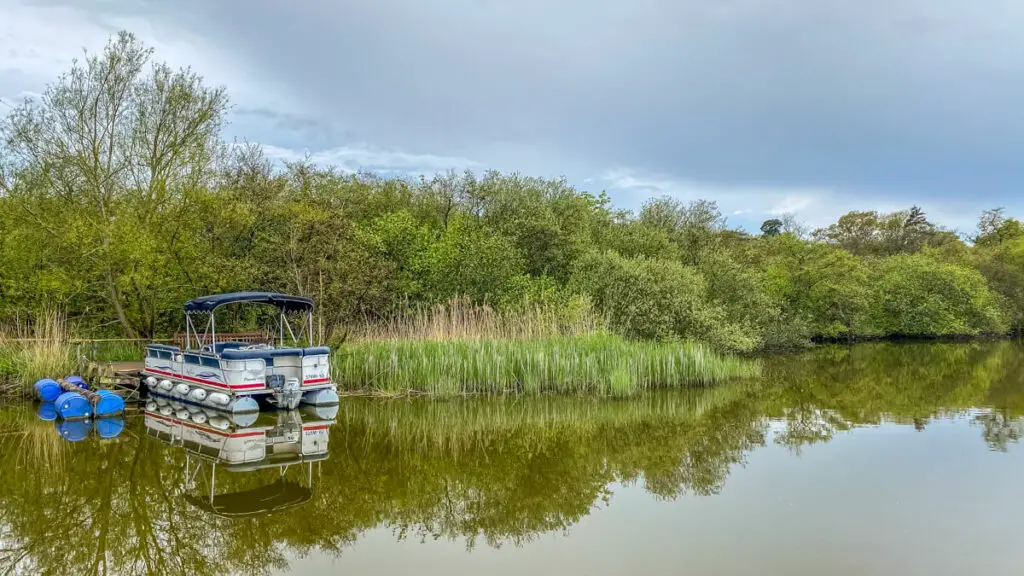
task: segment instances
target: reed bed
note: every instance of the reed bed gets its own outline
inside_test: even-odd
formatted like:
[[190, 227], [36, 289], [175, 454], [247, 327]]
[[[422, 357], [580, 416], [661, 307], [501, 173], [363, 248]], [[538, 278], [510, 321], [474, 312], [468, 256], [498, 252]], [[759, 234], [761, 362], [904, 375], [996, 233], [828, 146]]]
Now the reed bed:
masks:
[[440, 396], [521, 393], [597, 394], [604, 396], [626, 396], [649, 389], [701, 386], [732, 379], [753, 377], [759, 374], [760, 366], [758, 362], [717, 354], [703, 344], [691, 342], [666, 343], [629, 341], [611, 334], [595, 334], [584, 336], [562, 336], [526, 339], [407, 340], [386, 342], [363, 342], [347, 346], [336, 352], [332, 361], [333, 376], [340, 385], [350, 390], [391, 394], [423, 393]]
[[145, 340], [132, 341], [128, 340], [113, 340], [92, 342], [85, 341], [75, 345], [77, 354], [91, 361], [100, 362], [136, 361], [144, 359], [146, 346], [150, 342]]
[[69, 343], [69, 332], [66, 318], [58, 310], [51, 310], [39, 315], [34, 321], [9, 327], [0, 333], [0, 379], [8, 382], [8, 395], [12, 388], [22, 394], [27, 394], [32, 383], [41, 378], [65, 375], [75, 368], [76, 363], [73, 346]]
[[604, 322], [594, 310], [589, 300], [581, 297], [575, 297], [562, 305], [538, 303], [528, 304], [503, 311], [486, 305], [475, 304], [464, 298], [455, 298], [447, 302], [435, 305], [414, 307], [386, 319], [365, 319], [334, 330], [333, 340], [358, 341], [504, 339], [527, 339], [548, 337], [557, 335], [572, 336], [598, 333], [604, 331]]

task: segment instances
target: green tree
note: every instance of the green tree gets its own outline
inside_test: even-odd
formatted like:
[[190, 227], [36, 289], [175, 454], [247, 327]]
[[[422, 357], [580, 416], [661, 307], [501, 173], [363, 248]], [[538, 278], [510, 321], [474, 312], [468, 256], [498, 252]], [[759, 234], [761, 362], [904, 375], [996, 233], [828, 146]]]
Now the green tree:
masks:
[[996, 208], [984, 211], [979, 219], [977, 233], [974, 239], [975, 243], [981, 246], [997, 245], [1024, 237], [1024, 226], [1019, 220], [1005, 216], [1004, 208]]
[[760, 230], [764, 236], [769, 237], [777, 236], [782, 233], [783, 223], [780, 219], [770, 219], [763, 222], [760, 228]]
[[851, 212], [841, 217], [837, 223], [816, 231], [814, 236], [817, 241], [835, 244], [858, 256], [907, 254], [919, 252], [925, 246], [950, 241], [949, 233], [939, 229], [927, 220], [924, 212], [915, 205], [911, 209], [884, 214], [875, 211]]
[[725, 221], [714, 201], [698, 200], [686, 204], [666, 196], [645, 202], [639, 213], [638, 220], [644, 225], [663, 232], [680, 248], [682, 263], [690, 265], [697, 265], [718, 247], [721, 241], [721, 233], [725, 228]]
[[1024, 328], [1024, 235], [994, 243], [984, 243], [979, 246], [974, 255], [980, 271], [984, 276], [992, 290], [1000, 294], [1003, 299], [1013, 331], [1020, 333]]
[[522, 254], [510, 240], [501, 236], [490, 234], [471, 216], [461, 213], [452, 218], [440, 238], [428, 248], [424, 257], [424, 281], [427, 292], [433, 300], [440, 301], [463, 296], [479, 302], [495, 303], [507, 293], [521, 287], [525, 273], [525, 263]]
[[488, 172], [480, 181], [473, 180], [468, 187], [479, 208], [482, 221], [501, 236], [511, 239], [525, 259], [526, 272], [534, 276], [549, 276], [564, 282], [568, 279], [573, 261], [581, 254], [594, 247], [594, 238], [609, 221], [606, 196], [598, 197], [575, 190], [564, 180], [546, 180], [515, 175], [503, 176], [495, 172]]
[[[174, 71], [160, 62], [148, 66], [152, 52], [130, 34], [123, 32], [109, 42], [102, 54], [88, 56], [50, 86], [38, 101], [31, 100], [11, 111], [3, 125], [4, 156], [10, 160], [12, 177], [7, 180], [5, 210], [10, 219], [23, 223], [21, 241], [61, 255], [75, 281], [57, 297], [76, 298], [103, 303], [127, 335], [152, 334], [166, 298], [180, 293], [183, 285], [172, 271], [178, 251], [194, 236], [187, 230], [194, 217], [194, 194], [212, 183], [214, 163], [222, 151], [220, 132], [228, 100], [223, 89], [205, 87], [200, 77], [188, 70]], [[46, 268], [30, 258], [21, 262], [25, 268]], [[45, 272], [38, 277], [44, 282], [55, 279]]]
[[759, 260], [766, 263], [766, 282], [769, 292], [784, 303], [782, 315], [788, 327], [788, 334], [798, 339], [805, 339], [812, 336], [839, 337], [851, 338], [857, 335], [866, 335], [865, 315], [872, 299], [867, 264], [844, 249], [829, 244], [804, 242], [791, 235], [782, 235], [764, 244]]

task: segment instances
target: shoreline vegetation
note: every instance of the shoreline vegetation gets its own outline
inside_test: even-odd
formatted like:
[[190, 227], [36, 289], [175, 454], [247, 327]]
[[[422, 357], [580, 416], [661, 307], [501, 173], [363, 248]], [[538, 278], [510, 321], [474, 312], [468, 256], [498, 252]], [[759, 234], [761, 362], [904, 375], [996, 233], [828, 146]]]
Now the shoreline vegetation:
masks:
[[[258, 145], [224, 141], [230, 100], [224, 87], [210, 87], [190, 69], [172, 70], [128, 32], [121, 32], [54, 81], [40, 97], [19, 102], [0, 119], [0, 347], [0, 379], [59, 374], [76, 359], [73, 338], [147, 340], [168, 336], [183, 326], [181, 303], [200, 295], [256, 288], [305, 295], [317, 301], [317, 339], [336, 348], [336, 375], [352, 380], [345, 387], [388, 394], [409, 389], [442, 393], [594, 390], [609, 395], [656, 386], [694, 385], [755, 374], [759, 353], [806, 348], [813, 342], [913, 338], [990, 337], [1021, 333], [1024, 322], [1024, 224], [997, 208], [981, 213], [975, 232], [949, 230], [933, 222], [917, 206], [889, 213], [853, 211], [814, 231], [790, 214], [769, 218], [755, 232], [732, 227], [714, 201], [650, 198], [634, 211], [616, 208], [605, 193], [580, 190], [564, 180], [489, 172], [415, 178], [351, 172], [302, 160], [275, 163]], [[261, 324], [260, 315], [238, 312], [217, 320], [225, 331], [248, 331]], [[102, 351], [107, 360], [132, 353], [132, 345], [109, 345]]]
[[584, 299], [566, 307], [536, 304], [506, 311], [478, 305], [463, 297], [444, 304], [419, 308], [384, 322], [365, 321], [340, 331], [332, 358], [332, 374], [343, 390], [382, 395], [428, 394], [436, 396], [558, 393], [624, 396], [648, 389], [707, 385], [731, 379], [756, 377], [759, 373], [759, 362], [717, 352], [705, 344], [687, 341], [667, 342], [627, 340], [607, 330], [605, 322]]
[[588, 393], [606, 396], [627, 396], [644, 390], [708, 385], [732, 379], [756, 377], [759, 373], [758, 361], [720, 355], [703, 344], [689, 342], [669, 343], [628, 341], [611, 333], [585, 336], [566, 336], [520, 340], [487, 339], [434, 341], [410, 340], [359, 343], [337, 351], [332, 358], [332, 371], [341, 386], [382, 394], [409, 394], [422, 393], [442, 397], [471, 394], [537, 394], [544, 393], [575, 394]]
[[[759, 361], [716, 352], [706, 344], [686, 341], [671, 342], [631, 341], [607, 331], [592, 310], [583, 306], [571, 312], [535, 306], [510, 315], [457, 298], [446, 305], [434, 306], [382, 324], [361, 323], [339, 331], [341, 341], [332, 352], [332, 373], [341, 393], [380, 396], [427, 395], [438, 397], [469, 395], [547, 394], [592, 394], [602, 396], [630, 396], [642, 390], [705, 386], [730, 380], [755, 378], [760, 372]], [[12, 386], [7, 396], [27, 396], [35, 379], [70, 373], [77, 364], [66, 321], [60, 313], [49, 312], [34, 324], [21, 327], [14, 337], [0, 333], [0, 381], [7, 380]], [[127, 344], [103, 351], [106, 360], [138, 360], [138, 348]]]
[[0, 398], [15, 396], [27, 396], [33, 384], [37, 379], [59, 377], [70, 374], [76, 366], [74, 347], [70, 344], [67, 321], [59, 312], [49, 310], [41, 313], [36, 321], [30, 324], [19, 323], [0, 331]]

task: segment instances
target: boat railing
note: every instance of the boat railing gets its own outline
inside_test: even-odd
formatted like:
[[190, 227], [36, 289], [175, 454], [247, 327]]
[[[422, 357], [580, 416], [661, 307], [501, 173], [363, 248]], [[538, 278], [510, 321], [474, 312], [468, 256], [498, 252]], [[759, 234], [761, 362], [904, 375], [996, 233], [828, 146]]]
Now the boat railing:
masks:
[[[263, 332], [244, 332], [240, 333], [218, 333], [217, 336], [218, 341], [226, 342], [229, 341], [247, 344], [265, 344], [269, 345], [274, 343], [274, 338]], [[185, 332], [175, 332], [172, 339], [174, 344], [180, 347], [187, 347], [187, 337]]]

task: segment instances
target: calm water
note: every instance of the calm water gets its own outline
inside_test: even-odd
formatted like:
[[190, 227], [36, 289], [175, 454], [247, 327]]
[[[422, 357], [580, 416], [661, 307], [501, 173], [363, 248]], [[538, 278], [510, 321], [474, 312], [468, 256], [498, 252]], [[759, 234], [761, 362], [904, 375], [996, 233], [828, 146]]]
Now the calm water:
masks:
[[1024, 489], [1024, 345], [1002, 342], [983, 344], [911, 344], [824, 348], [803, 356], [770, 359], [764, 382], [692, 392], [652, 394], [629, 402], [558, 398], [437, 402], [346, 400], [337, 413], [265, 415], [242, 427], [165, 404], [102, 429], [58, 429], [25, 406], [0, 409], [0, 572], [35, 574], [477, 574], [932, 574], [1019, 573], [1024, 562], [1020, 536]]

